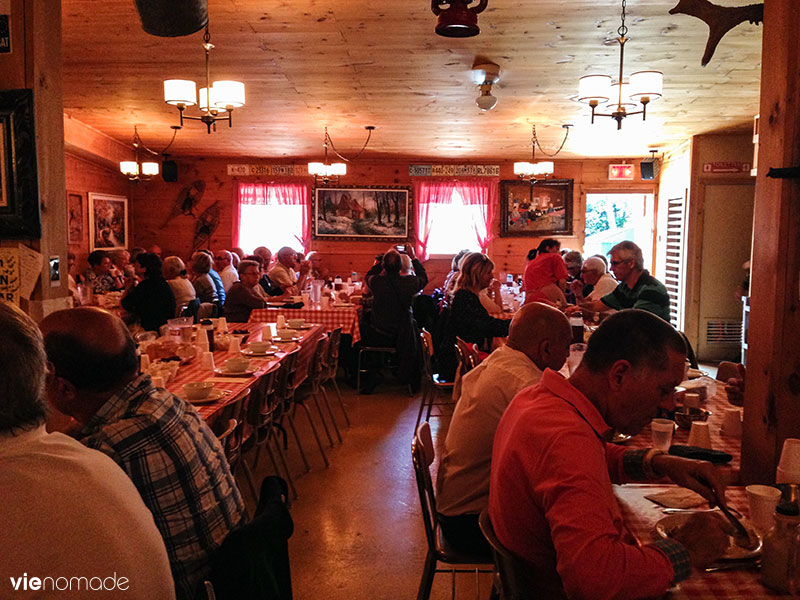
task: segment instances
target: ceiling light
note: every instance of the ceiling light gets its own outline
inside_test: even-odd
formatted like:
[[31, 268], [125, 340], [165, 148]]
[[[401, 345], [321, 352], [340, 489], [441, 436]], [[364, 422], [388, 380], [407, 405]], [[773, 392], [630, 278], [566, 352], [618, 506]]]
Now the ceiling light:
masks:
[[[487, 7], [488, 0], [480, 0], [472, 6], [473, 0], [431, 0], [431, 6], [432, 12], [439, 17], [435, 31], [439, 36], [461, 38], [477, 36], [480, 32], [477, 22], [477, 15]], [[442, 8], [443, 4], [448, 8]]]
[[499, 81], [500, 67], [493, 63], [484, 63], [473, 66], [474, 78], [480, 89], [480, 94], [475, 101], [479, 108], [483, 111], [487, 111], [493, 109], [497, 103], [497, 98], [492, 95], [492, 86]]
[[185, 108], [198, 105], [197, 87], [195, 81], [180, 79], [164, 80], [164, 101], [168, 104], [175, 106], [179, 111], [180, 117], [180, 126], [184, 126], [184, 119], [197, 120], [206, 124], [208, 132], [216, 131], [216, 121], [227, 121], [232, 127], [232, 112], [235, 108], [239, 108], [245, 104], [245, 87], [242, 82], [227, 80], [214, 81], [212, 85], [210, 80], [209, 61], [210, 50], [215, 47], [210, 41], [210, 34], [206, 25], [203, 45], [205, 52], [205, 80], [206, 86], [199, 90], [199, 109], [202, 114], [198, 116], [184, 114]]
[[139, 161], [139, 154], [140, 149], [152, 155], [159, 155], [145, 146], [144, 145], [138, 133], [138, 127], [135, 125], [133, 143], [135, 151], [135, 160], [131, 161], [120, 161], [120, 171], [132, 181], [137, 181], [149, 179], [159, 173], [159, 166], [158, 162], [152, 161]]
[[[646, 120], [646, 110], [648, 102], [659, 99], [662, 95], [663, 73], [656, 71], [642, 71], [631, 74], [629, 83], [624, 82], [623, 75], [624, 51], [628, 30], [625, 24], [626, 0], [622, 0], [621, 25], [617, 31], [620, 50], [619, 67], [619, 77], [614, 83], [609, 75], [590, 75], [580, 78], [578, 100], [591, 106], [591, 122], [594, 123], [595, 116], [612, 117], [617, 123], [617, 130], [621, 129], [623, 119], [628, 116], [640, 114]], [[605, 102], [610, 113], [596, 113], [597, 106]], [[628, 110], [636, 107], [637, 103], [641, 103], [641, 110], [635, 111]]]
[[349, 159], [343, 156], [337, 152], [326, 127], [323, 145], [324, 151], [324, 162], [308, 162], [308, 174], [315, 176], [315, 183], [321, 182], [326, 186], [333, 177], [336, 177], [336, 182], [338, 186], [340, 176], [346, 175], [347, 167], [345, 162], [339, 163], [328, 163], [328, 149], [331, 149], [332, 153], [344, 161], [349, 162], [358, 159], [370, 141], [372, 131], [377, 127], [374, 126], [364, 126], [368, 133], [367, 139], [359, 152], [353, 157]]
[[564, 146], [569, 134], [569, 128], [573, 125], [567, 124], [562, 125], [562, 128], [566, 129], [565, 135], [560, 146], [554, 153], [550, 154], [544, 152], [538, 140], [536, 133], [535, 124], [532, 124], [531, 151], [531, 162], [524, 161], [514, 162], [514, 173], [521, 178], [529, 180], [532, 186], [538, 179], [545, 179], [554, 173], [554, 163], [551, 161], [541, 161], [537, 163], [535, 159], [535, 151], [537, 144], [541, 151], [550, 157], [556, 156]]

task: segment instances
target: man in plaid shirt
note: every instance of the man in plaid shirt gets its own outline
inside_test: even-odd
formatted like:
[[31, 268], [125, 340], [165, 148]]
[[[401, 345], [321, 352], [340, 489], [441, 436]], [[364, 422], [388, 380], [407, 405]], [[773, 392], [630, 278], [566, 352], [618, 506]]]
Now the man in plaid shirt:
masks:
[[55, 372], [48, 385], [48, 395], [54, 407], [75, 419], [81, 427], [76, 437], [86, 446], [102, 451], [119, 464], [132, 480], [153, 517], [165, 543], [179, 600], [194, 598], [197, 587], [207, 575], [210, 556], [230, 531], [244, 520], [244, 504], [222, 449], [215, 436], [193, 408], [165, 390], [153, 386], [149, 376], [139, 374], [135, 343], [123, 322], [113, 314], [94, 308], [83, 307], [55, 312], [41, 322], [48, 359], [53, 363]]

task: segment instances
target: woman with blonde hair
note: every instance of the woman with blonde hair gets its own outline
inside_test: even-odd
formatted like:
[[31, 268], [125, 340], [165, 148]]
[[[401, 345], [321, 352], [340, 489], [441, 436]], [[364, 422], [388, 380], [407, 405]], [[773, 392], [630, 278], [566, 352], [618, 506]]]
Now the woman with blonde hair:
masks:
[[469, 343], [483, 344], [487, 339], [494, 337], [507, 337], [510, 321], [492, 317], [483, 305], [480, 299], [481, 291], [490, 286], [499, 287], [499, 283], [494, 280], [494, 264], [488, 256], [477, 251], [466, 255], [460, 262], [460, 270], [456, 282], [455, 290], [438, 356], [440, 377], [451, 382], [454, 378], [457, 365], [457, 356], [455, 350], [456, 336]]
[[179, 307], [187, 305], [196, 298], [195, 288], [188, 279], [185, 264], [178, 256], [170, 256], [164, 259], [162, 269], [164, 277], [172, 290], [175, 297], [176, 303]]

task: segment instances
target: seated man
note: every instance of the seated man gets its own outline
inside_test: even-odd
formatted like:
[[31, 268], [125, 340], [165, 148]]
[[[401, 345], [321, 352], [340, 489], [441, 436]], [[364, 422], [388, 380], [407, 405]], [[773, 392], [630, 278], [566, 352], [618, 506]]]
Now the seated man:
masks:
[[[0, 491], [3, 501], [0, 507], [0, 546], [3, 550], [0, 572], [4, 597], [13, 597], [16, 589], [23, 598], [22, 575], [28, 572], [27, 590], [34, 590], [34, 575], [41, 580], [39, 590], [31, 593], [32, 597], [90, 597], [89, 580], [73, 580], [72, 593], [57, 591], [50, 577], [109, 578], [106, 582], [121, 597], [142, 600], [153, 598], [174, 599], [174, 587], [164, 543], [150, 513], [130, 480], [114, 462], [102, 453], [87, 448], [63, 434], [46, 432], [43, 396], [47, 370], [47, 361], [41, 334], [33, 321], [13, 305], [0, 301], [0, 376], [4, 382], [0, 402]], [[98, 582], [93, 580], [91, 589], [97, 589]]]
[[266, 307], [266, 302], [263, 296], [257, 290], [261, 289], [259, 285], [260, 271], [260, 266], [258, 262], [253, 260], [241, 260], [238, 269], [239, 278], [228, 291], [225, 304], [225, 314], [228, 321], [235, 322], [248, 322], [252, 309]]
[[528, 565], [542, 597], [602, 600], [613, 598], [638, 598], [661, 597], [672, 584], [689, 576], [691, 566], [701, 567], [718, 558], [729, 544], [722, 522], [705, 513], [674, 532], [672, 538], [642, 545], [633, 540], [625, 526], [611, 484], [666, 477], [703, 495], [710, 503], [724, 502], [724, 486], [711, 463], [676, 457], [654, 449], [633, 450], [607, 443], [612, 430], [635, 436], [651, 420], [659, 403], [669, 399], [682, 379], [686, 352], [683, 338], [668, 323], [642, 310], [625, 310], [608, 317], [592, 335], [582, 361], [569, 380], [548, 368], [539, 384], [518, 392], [502, 417], [494, 439], [489, 502], [489, 514], [499, 542]]
[[244, 520], [244, 504], [222, 449], [213, 433], [192, 407], [163, 389], [154, 387], [148, 375], [139, 375], [135, 343], [122, 321], [108, 312], [90, 308], [77, 308], [53, 312], [41, 322], [47, 354], [56, 372], [48, 388], [49, 401], [61, 412], [74, 418], [81, 427], [77, 434], [79, 441], [110, 456], [130, 477], [153, 516], [165, 543], [174, 580], [177, 598], [188, 600], [195, 597], [197, 587], [209, 573], [209, 557], [231, 530]]
[[[577, 304], [599, 300], [605, 296], [612, 293], [617, 288], [618, 283], [606, 270], [606, 266], [603, 260], [595, 256], [586, 259], [580, 270], [581, 278], [572, 282], [571, 289]], [[588, 295], [584, 295], [584, 290], [585, 286], [589, 286], [592, 290]]]
[[570, 325], [564, 314], [555, 308], [541, 303], [531, 303], [522, 307], [515, 315], [510, 326], [507, 343], [497, 349], [462, 378], [460, 395], [446, 436], [437, 478], [437, 508], [444, 534], [453, 546], [465, 552], [473, 552], [482, 546], [488, 554], [490, 550], [478, 526], [478, 514], [488, 506], [492, 445], [495, 432], [502, 415], [516, 393], [526, 387], [538, 383], [545, 368], [560, 370], [568, 356], [571, 337]]
[[233, 263], [233, 257], [232, 253], [226, 250], [216, 250], [213, 257], [214, 263], [214, 270], [216, 270], [222, 280], [224, 289], [226, 294], [234, 283], [240, 279]]
[[598, 299], [584, 303], [580, 306], [596, 312], [606, 311], [610, 309], [620, 310], [630, 308], [638, 308], [655, 314], [668, 322], [670, 321], [670, 309], [669, 296], [666, 288], [663, 283], [652, 277], [644, 267], [642, 250], [634, 243], [630, 241], [624, 241], [615, 245], [609, 252], [611, 269], [619, 283], [614, 291]]
[[[282, 247], [276, 255], [276, 263], [268, 273], [269, 277], [273, 283], [281, 287], [284, 293], [291, 295], [299, 295], [304, 286], [311, 267], [309, 261], [298, 262], [297, 257], [297, 253], [289, 247]], [[295, 268], [300, 268], [299, 275], [295, 270]]]

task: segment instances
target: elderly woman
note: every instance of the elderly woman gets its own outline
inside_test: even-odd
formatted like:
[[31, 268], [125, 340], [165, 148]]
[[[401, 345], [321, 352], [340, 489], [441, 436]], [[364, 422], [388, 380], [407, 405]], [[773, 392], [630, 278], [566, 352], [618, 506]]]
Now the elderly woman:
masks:
[[204, 252], [195, 252], [192, 256], [192, 266], [193, 278], [192, 282], [195, 290], [196, 296], [202, 303], [218, 303], [219, 299], [214, 282], [209, 274], [212, 266], [212, 260], [211, 256]]
[[121, 302], [122, 307], [128, 312], [138, 317], [143, 329], [150, 331], [156, 331], [170, 319], [174, 317], [176, 312], [176, 303], [172, 290], [163, 277], [161, 260], [154, 253], [144, 253], [139, 255], [133, 263], [137, 277], [141, 279], [140, 283], [130, 288]]
[[170, 256], [164, 259], [162, 270], [164, 277], [172, 290], [177, 305], [182, 306], [187, 305], [196, 298], [195, 288], [188, 279], [184, 262], [178, 256]]
[[457, 356], [455, 350], [456, 336], [467, 342], [481, 344], [490, 337], [507, 337], [509, 328], [510, 320], [494, 318], [488, 312], [480, 300], [481, 291], [494, 284], [495, 289], [499, 287], [499, 283], [494, 278], [494, 264], [489, 257], [477, 252], [465, 255], [460, 264], [460, 272], [456, 281], [455, 291], [444, 331], [444, 335], [438, 356], [441, 379], [453, 381], [457, 365]]

